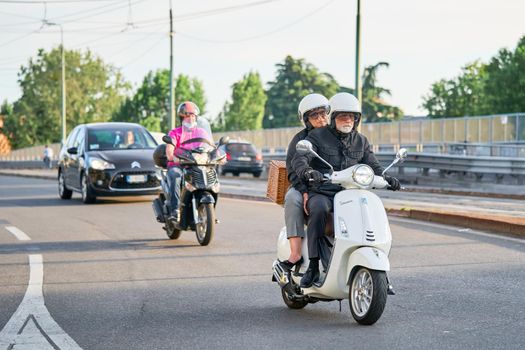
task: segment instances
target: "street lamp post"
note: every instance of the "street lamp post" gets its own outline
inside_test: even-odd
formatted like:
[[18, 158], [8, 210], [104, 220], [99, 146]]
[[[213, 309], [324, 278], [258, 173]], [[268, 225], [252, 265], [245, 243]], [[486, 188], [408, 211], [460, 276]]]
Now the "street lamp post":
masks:
[[360, 25], [361, 27], [360, 20], [360, 0], [357, 0], [357, 4], [356, 27], [356, 48], [355, 71], [355, 92], [356, 96], [362, 105], [361, 77], [360, 74]]
[[61, 144], [64, 145], [66, 140], [66, 92], [65, 69], [65, 54], [63, 36], [63, 28], [61, 24], [45, 20], [43, 24], [50, 26], [57, 26], [60, 28], [61, 36]]

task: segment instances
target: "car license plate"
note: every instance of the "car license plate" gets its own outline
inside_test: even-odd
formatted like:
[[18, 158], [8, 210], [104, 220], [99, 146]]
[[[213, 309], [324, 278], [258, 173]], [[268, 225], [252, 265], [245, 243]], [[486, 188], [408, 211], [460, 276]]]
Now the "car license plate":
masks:
[[252, 159], [249, 157], [238, 157], [238, 160], [241, 161], [249, 161]]
[[147, 181], [147, 176], [145, 175], [127, 175], [126, 177], [126, 181], [131, 184], [134, 183], [143, 183]]

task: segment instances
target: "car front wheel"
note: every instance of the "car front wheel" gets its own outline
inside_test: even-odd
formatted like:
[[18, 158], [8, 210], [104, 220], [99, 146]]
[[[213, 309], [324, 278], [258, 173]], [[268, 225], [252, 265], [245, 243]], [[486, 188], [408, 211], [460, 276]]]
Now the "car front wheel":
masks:
[[92, 194], [92, 190], [90, 188], [88, 182], [86, 174], [82, 174], [81, 177], [81, 190], [82, 200], [84, 204], [90, 204], [95, 202], [96, 200], [96, 196]]

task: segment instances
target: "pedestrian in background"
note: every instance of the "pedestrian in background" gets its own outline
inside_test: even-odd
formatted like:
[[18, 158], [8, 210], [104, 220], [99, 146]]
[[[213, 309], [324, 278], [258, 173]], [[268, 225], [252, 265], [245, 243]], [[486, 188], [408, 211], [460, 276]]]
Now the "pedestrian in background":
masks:
[[45, 169], [46, 168], [52, 168], [52, 164], [53, 152], [52, 148], [48, 147], [48, 146], [46, 143], [44, 150], [44, 154], [43, 159]]

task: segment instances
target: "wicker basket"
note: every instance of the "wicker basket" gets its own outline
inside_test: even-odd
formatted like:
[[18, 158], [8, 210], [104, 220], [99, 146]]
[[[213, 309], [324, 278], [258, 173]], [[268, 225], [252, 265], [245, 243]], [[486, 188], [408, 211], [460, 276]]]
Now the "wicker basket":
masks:
[[289, 186], [289, 182], [287, 176], [286, 163], [283, 161], [271, 160], [268, 167], [268, 172], [267, 197], [277, 204], [283, 205], [285, 195]]

